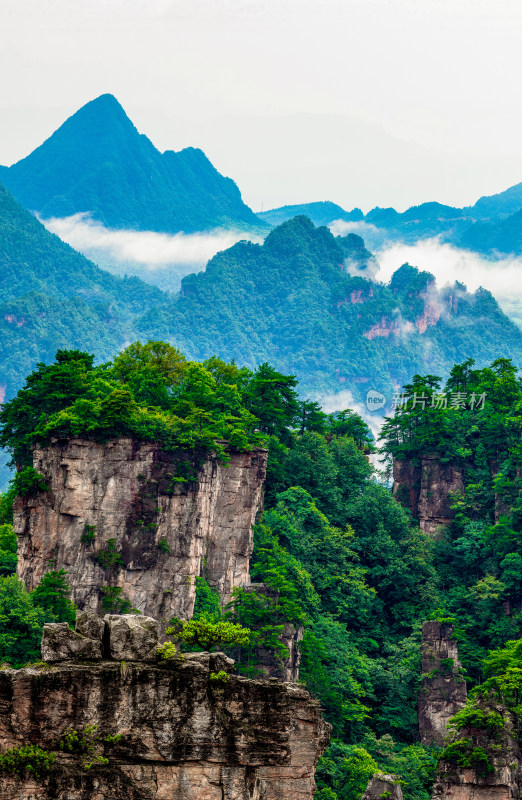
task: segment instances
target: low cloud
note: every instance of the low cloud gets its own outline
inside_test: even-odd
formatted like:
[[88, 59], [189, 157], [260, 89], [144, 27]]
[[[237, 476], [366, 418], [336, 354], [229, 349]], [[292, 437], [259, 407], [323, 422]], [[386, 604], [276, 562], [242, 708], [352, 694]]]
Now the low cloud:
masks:
[[383, 416], [375, 413], [371, 413], [365, 405], [354, 399], [353, 394], [348, 390], [342, 390], [336, 393], [327, 394], [316, 397], [315, 400], [321, 405], [323, 412], [328, 414], [337, 411], [342, 411], [347, 409], [351, 409], [362, 417], [372, 432], [376, 440], [379, 438], [381, 428], [384, 420]]
[[179, 289], [181, 278], [188, 273], [201, 270], [216, 253], [230, 247], [240, 240], [262, 241], [261, 237], [251, 236], [243, 231], [231, 231], [217, 230], [206, 233], [182, 234], [170, 234], [147, 231], [115, 230], [106, 228], [100, 223], [91, 219], [85, 212], [64, 218], [53, 218], [42, 221], [46, 228], [99, 265], [113, 272], [134, 274], [171, 290]]
[[374, 252], [379, 249], [382, 249], [385, 243], [389, 241], [389, 236], [385, 230], [363, 221], [354, 221], [350, 222], [342, 220], [335, 220], [330, 223], [328, 227], [335, 236], [345, 236], [351, 232], [363, 238], [366, 246], [370, 251]]
[[474, 291], [481, 286], [491, 292], [507, 315], [522, 326], [522, 257], [511, 256], [494, 259], [489, 259], [478, 254], [440, 241], [438, 236], [411, 244], [390, 241], [384, 231], [364, 222], [347, 222], [338, 220], [330, 224], [330, 230], [336, 235], [345, 235], [352, 232], [364, 238], [366, 246], [375, 253], [378, 269], [371, 277], [377, 280], [387, 283], [393, 274], [402, 264], [407, 262], [431, 273], [436, 277], [438, 286], [453, 285], [456, 280], [464, 284], [469, 291]]
[[406, 262], [432, 273], [436, 278], [439, 287], [459, 281], [465, 285], [469, 291], [474, 291], [481, 286], [491, 292], [507, 315], [522, 325], [522, 257], [508, 257], [496, 260], [490, 260], [475, 253], [440, 242], [438, 238], [432, 238], [410, 245], [397, 243], [386, 246], [376, 253], [379, 269], [376, 278], [383, 282], [388, 282], [395, 271]]

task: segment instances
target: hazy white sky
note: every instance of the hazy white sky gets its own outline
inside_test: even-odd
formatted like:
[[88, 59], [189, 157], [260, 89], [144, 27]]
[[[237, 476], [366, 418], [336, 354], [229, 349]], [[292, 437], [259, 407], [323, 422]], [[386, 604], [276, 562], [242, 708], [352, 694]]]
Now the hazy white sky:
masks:
[[220, 170], [237, 180], [246, 200], [257, 209], [287, 202], [332, 199], [346, 206], [405, 205], [433, 198], [460, 205], [522, 180], [522, 106], [517, 88], [522, 70], [522, 3], [518, 0], [1, 0], [0, 15], [0, 163], [9, 164], [27, 154], [83, 103], [107, 91], [115, 94], [139, 129], [161, 149], [178, 149], [191, 143], [202, 147]]

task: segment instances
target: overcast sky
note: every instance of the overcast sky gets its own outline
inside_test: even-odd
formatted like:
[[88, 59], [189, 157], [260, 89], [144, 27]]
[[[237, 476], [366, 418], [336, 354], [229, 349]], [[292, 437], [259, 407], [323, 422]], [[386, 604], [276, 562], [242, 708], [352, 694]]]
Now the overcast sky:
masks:
[[331, 199], [345, 206], [406, 205], [431, 199], [461, 205], [522, 180], [522, 107], [519, 87], [522, 70], [522, 3], [518, 0], [1, 0], [0, 13], [0, 164], [10, 164], [27, 154], [83, 103], [105, 92], [114, 93], [141, 132], [146, 133], [159, 149], [177, 149], [190, 144], [202, 147], [219, 169], [237, 180], [245, 198], [256, 210], [284, 203]]

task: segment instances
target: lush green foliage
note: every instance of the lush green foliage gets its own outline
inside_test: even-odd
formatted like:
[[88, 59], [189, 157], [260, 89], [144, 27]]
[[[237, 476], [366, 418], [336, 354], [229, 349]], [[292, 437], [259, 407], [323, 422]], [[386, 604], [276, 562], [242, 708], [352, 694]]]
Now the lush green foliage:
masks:
[[[384, 426], [385, 450], [388, 457], [408, 459], [415, 465], [423, 454], [436, 454], [442, 463], [459, 469], [465, 487], [453, 497], [454, 520], [443, 531], [434, 548], [434, 564], [438, 576], [442, 614], [458, 621], [461, 657], [471, 678], [478, 680], [481, 674], [482, 660], [491, 648], [496, 648], [522, 634], [521, 621], [517, 612], [522, 598], [522, 542], [520, 538], [522, 450], [520, 444], [522, 425], [522, 386], [515, 367], [508, 359], [500, 358], [484, 369], [476, 369], [471, 359], [454, 367], [444, 388], [448, 399], [448, 408], [432, 408], [430, 402], [402, 407]], [[442, 391], [439, 379], [433, 376], [416, 376], [405, 389], [406, 395], [430, 396]], [[459, 407], [450, 407], [460, 392]]]
[[19, 776], [23, 778], [29, 776], [40, 780], [46, 777], [53, 765], [56, 759], [56, 754], [42, 749], [36, 745], [22, 745], [22, 746], [10, 748], [0, 755], [0, 771]]
[[40, 647], [44, 622], [74, 622], [76, 609], [69, 599], [69, 591], [66, 581], [66, 572], [61, 571], [46, 573], [38, 586], [31, 592], [27, 592], [24, 584], [13, 574], [6, 577], [0, 577], [0, 662], [19, 667], [28, 662], [37, 662], [40, 658]]
[[67, 622], [74, 625], [76, 613], [76, 608], [69, 598], [70, 591], [66, 579], [67, 573], [62, 569], [58, 571], [50, 571], [45, 574], [40, 582], [31, 593], [32, 601], [35, 606], [44, 610], [46, 622], [54, 621]]
[[0, 576], [10, 575], [16, 571], [17, 559], [17, 538], [13, 531], [12, 524], [6, 523], [0, 525]]
[[109, 759], [100, 752], [118, 743], [122, 738], [122, 734], [116, 734], [103, 737], [97, 733], [98, 725], [88, 725], [80, 731], [71, 728], [67, 728], [62, 734], [59, 741], [55, 743], [56, 749], [69, 754], [76, 756], [82, 769], [86, 771], [97, 765], [109, 764]]
[[167, 635], [171, 635], [178, 641], [190, 647], [196, 647], [210, 652], [216, 645], [230, 646], [236, 644], [240, 646], [248, 644], [250, 631], [240, 625], [222, 620], [213, 623], [203, 616], [188, 621], [174, 620], [172, 625], [166, 630]]
[[297, 404], [293, 377], [280, 375], [266, 364], [253, 373], [211, 359], [206, 365], [187, 361], [175, 348], [160, 342], [149, 342], [144, 345], [137, 342], [121, 353], [113, 363], [93, 367], [93, 357], [80, 351], [59, 351], [52, 365], [39, 364], [15, 397], [4, 405], [0, 413], [2, 428], [0, 443], [11, 450], [16, 464], [29, 464], [15, 477], [15, 487], [24, 496], [45, 486], [29, 462], [35, 442], [46, 443], [53, 436], [81, 436], [102, 440], [127, 435], [141, 439], [161, 441], [165, 449], [181, 449], [203, 452], [213, 450], [226, 460], [222, 439], [238, 449], [249, 449], [264, 440], [258, 430], [280, 431], [284, 420], [295, 415]]
[[[282, 373], [298, 375], [303, 392], [335, 392], [347, 387], [357, 399], [364, 400], [368, 389], [377, 389], [391, 399], [395, 381], [406, 382], [422, 368], [438, 374], [448, 373], [456, 358], [474, 357], [484, 365], [502, 351], [519, 360], [522, 356], [522, 333], [503, 313], [490, 293], [482, 289], [470, 294], [463, 285], [437, 290], [432, 276], [409, 265], [400, 267], [389, 286], [372, 280], [372, 260], [358, 236], [334, 237], [326, 227], [315, 228], [310, 220], [301, 215], [280, 225], [267, 236], [263, 245], [242, 241], [211, 259], [204, 272], [184, 277], [180, 295], [145, 313], [138, 324], [141, 337], [167, 337], [185, 352], [202, 359], [216, 354], [225, 359], [236, 359], [252, 368], [261, 361], [268, 361]], [[443, 311], [436, 324], [424, 326], [426, 296]]]

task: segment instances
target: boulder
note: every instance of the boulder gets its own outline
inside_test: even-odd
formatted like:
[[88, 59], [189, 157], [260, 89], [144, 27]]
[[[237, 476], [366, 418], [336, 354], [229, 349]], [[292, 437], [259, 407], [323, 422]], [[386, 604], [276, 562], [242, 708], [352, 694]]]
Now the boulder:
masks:
[[217, 673], [221, 671], [231, 673], [234, 669], [235, 661], [221, 652], [191, 652], [183, 654], [183, 661], [192, 666], [197, 665], [207, 672], [212, 672]]
[[159, 622], [151, 618], [137, 614], [126, 614], [120, 615], [108, 614], [104, 616], [107, 654], [110, 659], [121, 661], [155, 661], [159, 638]]
[[102, 641], [104, 632], [105, 624], [103, 619], [94, 612], [86, 611], [77, 611], [76, 616], [75, 628], [76, 632], [90, 639]]
[[394, 775], [376, 774], [371, 779], [363, 796], [362, 800], [393, 800], [403, 800], [403, 795], [401, 787]]
[[99, 661], [102, 657], [102, 646], [101, 641], [86, 637], [77, 632], [70, 629], [67, 622], [61, 623], [48, 623], [44, 625], [41, 649], [42, 660], [49, 663], [78, 659], [90, 661]]

